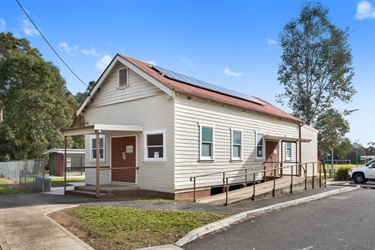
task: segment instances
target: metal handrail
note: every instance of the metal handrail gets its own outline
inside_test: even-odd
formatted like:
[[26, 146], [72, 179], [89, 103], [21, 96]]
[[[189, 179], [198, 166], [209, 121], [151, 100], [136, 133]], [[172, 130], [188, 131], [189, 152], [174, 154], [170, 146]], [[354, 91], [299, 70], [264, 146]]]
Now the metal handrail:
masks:
[[[256, 175], [260, 173], [264, 173], [262, 177], [266, 178], [266, 172], [273, 171], [273, 196], [275, 196], [276, 184], [276, 171], [279, 171], [280, 176], [282, 177], [282, 170], [287, 168], [291, 168], [290, 174], [291, 178], [290, 189], [290, 193], [294, 192], [293, 191], [293, 176], [304, 176], [305, 180], [305, 190], [307, 190], [307, 172], [308, 164], [313, 164], [312, 169], [313, 173], [312, 178], [312, 188], [315, 188], [315, 164], [318, 164], [322, 162], [313, 162], [299, 163], [286, 166], [282, 164], [286, 162], [279, 162], [276, 164], [269, 165], [271, 164], [257, 165], [265, 167], [269, 166], [273, 167], [271, 169], [267, 169], [259, 170], [248, 172], [249, 168], [245, 168], [227, 171], [225, 172], [218, 172], [191, 177], [190, 176], [190, 181], [194, 181], [193, 194], [194, 202], [196, 202], [196, 195], [197, 183], [196, 185], [197, 178], [204, 177], [221, 174], [223, 175], [223, 193], [226, 192], [226, 205], [230, 204], [228, 203], [229, 190], [229, 179], [244, 176], [245, 184], [248, 183], [248, 176], [253, 174], [253, 182], [252, 180], [253, 188], [253, 199], [255, 199], [255, 191], [256, 179]], [[226, 176], [226, 173], [234, 172], [243, 171], [246, 173], [229, 176]], [[321, 176], [322, 168], [319, 168], [319, 186], [321, 189], [322, 179], [321, 181], [322, 175]], [[324, 171], [324, 178], [326, 181], [326, 171]], [[250, 167], [253, 168], [257, 166], [255, 165]], [[294, 174], [294, 169], [297, 171]]]
[[[263, 173], [263, 172], [272, 171], [274, 172], [273, 179], [273, 188], [272, 193], [273, 191], [273, 197], [275, 196], [276, 184], [276, 170], [278, 170], [286, 168], [291, 168], [291, 176], [290, 193], [294, 192], [293, 191], [293, 175], [294, 177], [293, 171], [293, 167], [300, 167], [304, 169], [305, 177], [305, 181], [307, 178], [307, 173], [306, 169], [301, 165], [303, 164], [297, 164], [293, 165], [285, 166], [275, 168], [271, 170], [262, 170], [254, 171], [250, 173], [247, 173], [247, 175], [252, 174], [253, 176], [253, 192], [252, 199], [255, 200], [255, 188], [256, 182], [255, 178], [256, 174]], [[229, 178], [233, 178], [231, 177], [226, 177], [225, 181], [226, 185], [226, 191], [225, 189], [226, 195], [226, 199], [225, 206], [228, 206], [229, 204]], [[234, 177], [240, 177], [246, 174], [241, 174]], [[298, 176], [297, 174], [296, 172], [296, 176]]]
[[[226, 189], [224, 180], [225, 180], [226, 173], [228, 173], [240, 171], [245, 171], [246, 174], [248, 170], [255, 167], [264, 167], [267, 165], [265, 164], [262, 165], [252, 165], [251, 167], [235, 169], [233, 170], [217, 172], [206, 174], [190, 177], [190, 181], [193, 181], [193, 190], [194, 188], [193, 195], [193, 199], [195, 203], [196, 201], [196, 179], [198, 178], [210, 176], [221, 174], [223, 177], [223, 192], [225, 192], [225, 188]], [[245, 183], [247, 183], [247, 175], [245, 178]], [[277, 164], [279, 163], [275, 164], [273, 165], [279, 165]], [[238, 175], [234, 176], [235, 177]]]

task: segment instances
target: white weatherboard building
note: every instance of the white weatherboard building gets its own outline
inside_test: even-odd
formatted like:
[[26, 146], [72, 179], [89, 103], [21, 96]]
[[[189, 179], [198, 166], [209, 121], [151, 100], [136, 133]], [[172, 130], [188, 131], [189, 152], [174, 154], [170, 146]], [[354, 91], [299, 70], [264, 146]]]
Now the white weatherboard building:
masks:
[[[193, 185], [189, 177], [219, 172], [248, 168], [252, 170], [262, 170], [265, 162], [272, 163], [296, 164], [304, 160], [317, 162], [317, 131], [303, 125], [302, 121], [261, 99], [232, 91], [132, 58], [117, 54], [99, 79], [79, 109], [77, 114], [83, 114], [88, 125], [83, 128], [65, 130], [64, 135], [86, 134], [86, 153], [85, 166], [100, 166], [106, 170], [96, 168], [86, 169], [86, 184], [92, 185], [116, 182], [134, 183], [142, 190], [152, 191], [176, 199], [191, 198]], [[210, 195], [211, 189], [223, 185], [220, 175], [201, 178], [198, 183], [200, 197]], [[238, 181], [234, 178], [230, 181], [234, 184]], [[96, 173], [100, 173], [98, 181]]]

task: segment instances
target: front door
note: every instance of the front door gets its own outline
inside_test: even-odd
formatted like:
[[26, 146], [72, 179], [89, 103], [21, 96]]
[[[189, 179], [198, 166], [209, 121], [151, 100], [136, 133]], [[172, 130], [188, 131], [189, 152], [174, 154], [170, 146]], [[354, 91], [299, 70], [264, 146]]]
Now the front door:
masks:
[[[277, 162], [278, 164], [279, 156], [278, 152], [279, 146], [279, 142], [270, 141], [266, 141], [266, 169], [269, 170], [271, 170], [266, 172], [266, 176], [272, 176], [274, 175], [274, 171], [271, 171], [276, 167], [278, 167]], [[279, 170], [276, 171], [276, 176], [278, 176], [279, 172]]]
[[136, 175], [136, 140], [135, 135], [131, 137], [124, 137], [112, 138], [111, 149], [111, 156], [112, 162], [111, 166], [112, 170], [112, 181], [126, 182], [130, 182], [134, 183]]

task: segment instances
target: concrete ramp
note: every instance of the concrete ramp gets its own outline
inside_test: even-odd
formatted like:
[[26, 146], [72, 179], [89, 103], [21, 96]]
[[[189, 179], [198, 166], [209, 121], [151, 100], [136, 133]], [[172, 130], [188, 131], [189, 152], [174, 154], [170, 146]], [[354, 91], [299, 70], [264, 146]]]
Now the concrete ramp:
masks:
[[[250, 186], [231, 191], [228, 192], [228, 204], [239, 202], [245, 200], [251, 199], [253, 196], [253, 186]], [[273, 180], [269, 181], [255, 185], [255, 200], [267, 198], [272, 197], [273, 189]], [[279, 196], [286, 193], [290, 193], [290, 189], [291, 177], [289, 176], [284, 177], [276, 179], [276, 183], [275, 196]], [[226, 201], [226, 193], [222, 193], [212, 196], [203, 198], [198, 200], [197, 202], [201, 203], [221, 205], [225, 205]], [[297, 177], [293, 176], [293, 190], [299, 190], [304, 189], [304, 185], [305, 177]]]

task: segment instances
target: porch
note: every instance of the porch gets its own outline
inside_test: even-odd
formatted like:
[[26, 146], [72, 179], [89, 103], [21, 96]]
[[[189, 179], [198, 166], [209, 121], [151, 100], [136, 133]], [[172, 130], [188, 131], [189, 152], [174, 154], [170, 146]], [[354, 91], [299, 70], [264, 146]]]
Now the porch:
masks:
[[[137, 159], [137, 143], [136, 134], [143, 131], [143, 126], [115, 125], [110, 125], [96, 124], [78, 128], [72, 128], [61, 131], [65, 137], [64, 156], [64, 195], [68, 194], [89, 196], [98, 198], [105, 197], [110, 197], [128, 194], [134, 194], [138, 192], [138, 187], [136, 183]], [[74, 190], [66, 190], [67, 155], [67, 137], [75, 135], [92, 135], [90, 154], [91, 161], [95, 162], [95, 166], [81, 166], [75, 168], [85, 169], [85, 172], [89, 172], [94, 175], [95, 180], [91, 181], [95, 184], [88, 185], [87, 179], [85, 186], [79, 186], [74, 188]], [[110, 136], [110, 158], [105, 165], [102, 161], [105, 153], [104, 147], [106, 135]], [[105, 180], [100, 179], [106, 176]]]

